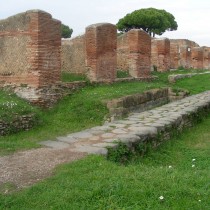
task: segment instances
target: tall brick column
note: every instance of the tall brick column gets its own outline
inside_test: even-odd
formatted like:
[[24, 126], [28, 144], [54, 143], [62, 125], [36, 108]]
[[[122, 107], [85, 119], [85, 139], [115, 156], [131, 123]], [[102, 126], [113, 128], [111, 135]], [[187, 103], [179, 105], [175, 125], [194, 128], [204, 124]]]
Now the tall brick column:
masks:
[[101, 23], [97, 24], [91, 25], [86, 28], [85, 40], [86, 42], [86, 59], [87, 75], [90, 80], [90, 81], [95, 82], [93, 81], [104, 82], [110, 82], [114, 81], [116, 77], [117, 59], [116, 53], [117, 43], [117, 33], [116, 26], [112, 24], [106, 23]]
[[151, 38], [147, 33], [142, 30], [135, 29], [131, 29], [127, 34], [127, 42], [129, 46], [129, 72], [131, 76], [136, 78], [141, 77], [146, 77], [150, 75], [151, 69], [150, 71], [151, 63]]
[[209, 58], [210, 54], [209, 55], [210, 51], [210, 47], [203, 47], [203, 68], [205, 69], [209, 69], [210, 67], [210, 56]]
[[173, 69], [177, 69], [179, 66], [180, 56], [180, 52], [179, 54], [180, 49], [178, 44], [173, 42], [170, 42], [170, 68]]
[[203, 69], [203, 61], [204, 55], [203, 57], [204, 52], [203, 54], [203, 48], [201, 47], [194, 47], [193, 49], [192, 47], [191, 62], [192, 68], [197, 69]]
[[18, 84], [16, 85], [25, 84], [32, 87], [39, 87], [55, 83], [60, 80], [61, 66], [60, 56], [61, 44], [61, 35], [60, 30], [61, 22], [52, 18], [50, 14], [40, 10], [31, 10], [26, 12], [18, 14], [6, 19], [0, 21], [0, 46], [1, 50], [0, 57], [0, 80], [9, 83]]
[[152, 49], [151, 54], [152, 58], [151, 59], [152, 65], [156, 66], [157, 67], [157, 71], [164, 72], [168, 71], [170, 68], [170, 40], [167, 38], [162, 38], [160, 39], [152, 39]]
[[191, 66], [191, 48], [189, 46], [183, 45], [185, 46], [181, 46], [180, 49], [180, 57], [179, 66], [181, 66], [187, 69], [189, 69]]

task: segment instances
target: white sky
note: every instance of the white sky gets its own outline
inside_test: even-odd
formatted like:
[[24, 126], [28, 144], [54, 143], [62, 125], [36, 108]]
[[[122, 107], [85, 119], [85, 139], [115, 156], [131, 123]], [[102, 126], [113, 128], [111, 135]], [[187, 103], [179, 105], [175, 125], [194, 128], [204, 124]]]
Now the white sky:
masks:
[[70, 26], [74, 30], [73, 35], [74, 36], [84, 33], [86, 27], [91, 24], [105, 22], [116, 24], [120, 18], [124, 17], [126, 14], [138, 9], [152, 7], [165, 10], [173, 14], [178, 24], [178, 30], [164, 33], [162, 36], [176, 39], [180, 38], [193, 40], [201, 46], [210, 46], [210, 26], [209, 22], [210, 16], [210, 0], [59, 0], [7, 0], [1, 3], [0, 12], [0, 19], [4, 19], [15, 14], [32, 9], [40, 9], [52, 14], [53, 18], [59, 19], [65, 24]]

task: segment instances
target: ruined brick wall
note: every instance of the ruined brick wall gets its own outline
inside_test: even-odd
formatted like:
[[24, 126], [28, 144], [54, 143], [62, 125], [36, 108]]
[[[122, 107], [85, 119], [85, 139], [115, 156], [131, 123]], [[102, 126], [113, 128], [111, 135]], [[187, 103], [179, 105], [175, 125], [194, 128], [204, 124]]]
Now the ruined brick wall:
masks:
[[171, 63], [170, 67], [173, 69], [176, 69], [182, 66], [182, 67], [186, 68], [190, 68], [192, 66], [191, 63], [191, 52], [193, 47], [199, 47], [199, 45], [195, 42], [190, 40], [184, 39], [170, 39], [170, 51]]
[[122, 70], [123, 70], [127, 71], [129, 68], [129, 48], [127, 34], [126, 32], [125, 34], [123, 34], [117, 37], [117, 69]]
[[60, 25], [61, 25], [60, 21], [53, 19], [51, 15], [43, 11], [37, 10], [32, 10], [8, 18], [0, 21], [0, 60], [1, 64], [0, 67], [0, 81], [4, 81], [8, 83], [22, 84], [26, 84], [37, 87], [54, 83], [60, 80], [60, 71], [61, 67], [60, 60], [60, 48], [61, 44]]
[[157, 67], [157, 71], [162, 72], [168, 71], [170, 68], [170, 59], [171, 61], [170, 54], [170, 40], [166, 38], [162, 38], [160, 39], [152, 39], [151, 57], [151, 63], [152, 65]]
[[203, 51], [204, 52], [202, 47], [194, 47], [193, 49], [192, 47], [191, 58], [191, 67], [195, 69], [203, 69], [203, 63], [204, 55]]
[[199, 46], [196, 42], [186, 39], [170, 39], [170, 43], [177, 44], [179, 46], [187, 46], [191, 48], [194, 47], [199, 47]]
[[85, 62], [85, 35], [82, 35], [69, 40], [62, 40], [61, 53], [61, 69], [66, 72], [78, 74], [85, 74], [86, 65]]
[[210, 69], [210, 56], [209, 58], [210, 54], [210, 47], [202, 47], [203, 49], [203, 69]]
[[105, 81], [110, 82], [114, 81], [116, 77], [117, 59], [116, 53], [117, 43], [117, 33], [116, 26], [108, 23], [101, 23], [97, 24], [91, 25], [86, 28], [85, 40], [86, 46], [86, 61], [87, 75], [91, 82], [92, 81], [98, 81], [96, 82]]
[[189, 46], [183, 45], [184, 46], [180, 46], [180, 59], [178, 65], [187, 69], [191, 68], [191, 48]]
[[180, 55], [180, 49], [178, 45], [176, 44], [178, 43], [170, 42], [170, 60], [171, 60], [170, 64], [170, 68], [173, 69], [177, 69], [179, 67]]
[[127, 34], [127, 40], [129, 47], [129, 72], [131, 76], [136, 78], [141, 77], [145, 77], [150, 76], [151, 70], [150, 72], [151, 62], [151, 38], [145, 31], [136, 29], [131, 29]]

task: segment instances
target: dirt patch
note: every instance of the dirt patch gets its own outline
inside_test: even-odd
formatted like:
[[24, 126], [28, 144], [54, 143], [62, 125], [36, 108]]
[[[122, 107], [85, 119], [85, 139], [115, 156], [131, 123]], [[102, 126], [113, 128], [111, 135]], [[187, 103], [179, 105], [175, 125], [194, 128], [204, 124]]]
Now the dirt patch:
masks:
[[15, 153], [11, 155], [0, 157], [0, 192], [5, 193], [9, 193], [7, 192], [15, 190], [20, 189], [34, 184], [43, 179], [52, 175], [52, 172], [55, 167], [60, 164], [74, 161], [83, 158], [87, 153], [73, 152], [68, 149], [59, 149], [61, 150], [46, 148], [39, 148], [41, 149], [36, 149], [20, 152]]

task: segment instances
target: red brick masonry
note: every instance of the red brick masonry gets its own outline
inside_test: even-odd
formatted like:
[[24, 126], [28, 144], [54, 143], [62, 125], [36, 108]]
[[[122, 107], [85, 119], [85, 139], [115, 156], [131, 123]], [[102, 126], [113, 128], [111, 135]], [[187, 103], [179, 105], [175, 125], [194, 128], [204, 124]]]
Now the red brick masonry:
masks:
[[1, 48], [0, 60], [1, 64], [0, 69], [0, 81], [4, 81], [10, 83], [14, 83], [18, 85], [25, 84], [35, 87], [39, 87], [52, 84], [60, 80], [61, 67], [60, 54], [61, 46], [60, 21], [53, 19], [51, 15], [43, 11], [37, 10], [33, 10], [21, 13], [0, 21], [0, 50]]

